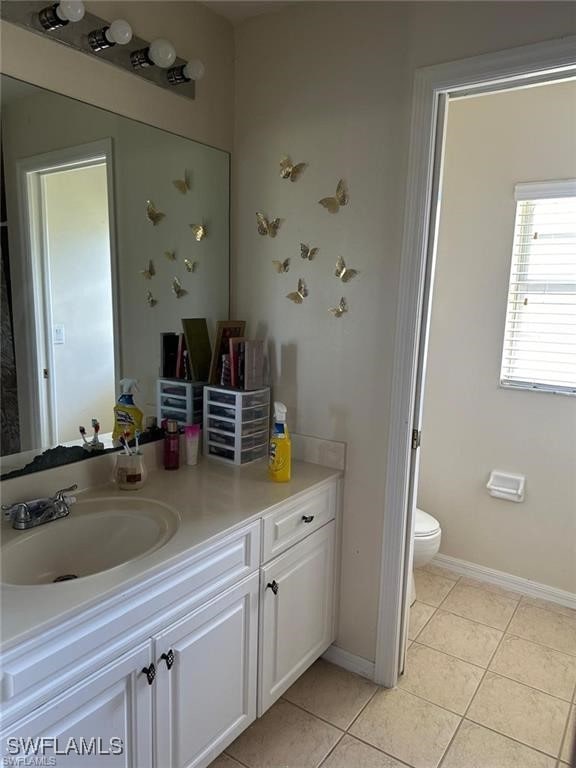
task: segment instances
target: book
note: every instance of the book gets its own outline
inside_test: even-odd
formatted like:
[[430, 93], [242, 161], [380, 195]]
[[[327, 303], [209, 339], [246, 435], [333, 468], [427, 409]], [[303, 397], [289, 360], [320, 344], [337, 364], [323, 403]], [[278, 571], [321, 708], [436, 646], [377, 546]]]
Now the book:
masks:
[[239, 370], [240, 352], [240, 348], [245, 340], [244, 337], [231, 337], [229, 341], [230, 367], [231, 371], [231, 386], [237, 388], [241, 388], [240, 382], [244, 377], [244, 372]]
[[264, 340], [245, 340], [243, 347], [244, 361], [244, 366], [243, 389], [247, 390], [258, 389], [264, 386]]
[[176, 378], [177, 361], [178, 353], [179, 338], [178, 334], [171, 332], [161, 333], [161, 378]]

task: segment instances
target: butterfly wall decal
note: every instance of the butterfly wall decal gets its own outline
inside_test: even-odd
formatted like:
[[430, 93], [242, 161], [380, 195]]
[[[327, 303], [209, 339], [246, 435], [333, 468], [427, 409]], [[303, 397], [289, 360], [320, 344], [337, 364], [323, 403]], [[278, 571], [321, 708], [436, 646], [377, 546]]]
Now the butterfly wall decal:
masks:
[[195, 272], [198, 266], [198, 262], [185, 258], [184, 261], [185, 267], [188, 272]]
[[165, 219], [165, 214], [157, 210], [154, 204], [151, 200], [146, 200], [146, 218], [156, 227], [164, 217]]
[[154, 307], [158, 302], [157, 301], [153, 296], [151, 291], [149, 289], [146, 293], [146, 300], [148, 304], [150, 307]]
[[340, 179], [337, 185], [335, 196], [322, 198], [319, 203], [331, 213], [337, 213], [341, 206], [347, 205], [349, 199], [344, 180]]
[[169, 261], [173, 261], [172, 262], [176, 260], [176, 253], [173, 249], [172, 251], [166, 251], [165, 250], [164, 255]]
[[343, 258], [339, 256], [336, 263], [335, 276], [339, 278], [342, 282], [346, 283], [359, 274], [358, 270], [354, 269], [348, 268]]
[[341, 317], [344, 313], [348, 312], [348, 306], [345, 297], [341, 297], [338, 307], [333, 307], [328, 310], [331, 313], [336, 317]]
[[147, 269], [141, 270], [141, 274], [143, 275], [145, 279], [149, 280], [156, 274], [154, 264], [152, 260], [150, 260]]
[[280, 218], [276, 218], [269, 221], [267, 217], [261, 212], [257, 212], [256, 215], [258, 233], [263, 236], [269, 235], [272, 238], [276, 237], [277, 232], [281, 222]]
[[281, 261], [277, 260], [273, 260], [272, 263], [277, 273], [281, 274], [289, 271], [290, 258], [285, 259], [287, 260]]
[[203, 240], [206, 237], [207, 233], [206, 227], [202, 224], [198, 224], [194, 225], [191, 224], [190, 226], [195, 239], [199, 242]]
[[301, 257], [303, 259], [311, 261], [317, 253], [319, 249], [316, 247], [308, 247], [305, 243], [300, 243]]
[[304, 279], [301, 277], [298, 281], [298, 286], [297, 291], [287, 294], [287, 298], [293, 302], [297, 304], [302, 304], [303, 300], [308, 296], [308, 290], [305, 283]]
[[176, 189], [183, 194], [185, 194], [189, 191], [191, 187], [190, 182], [190, 178], [189, 173], [185, 170], [183, 179], [177, 179], [172, 182]]
[[303, 162], [294, 165], [288, 156], [283, 156], [280, 162], [280, 175], [282, 179], [289, 179], [294, 183], [307, 166], [307, 163]]
[[178, 278], [174, 276], [172, 283], [172, 289], [177, 299], [181, 298], [187, 294], [187, 292], [182, 286]]

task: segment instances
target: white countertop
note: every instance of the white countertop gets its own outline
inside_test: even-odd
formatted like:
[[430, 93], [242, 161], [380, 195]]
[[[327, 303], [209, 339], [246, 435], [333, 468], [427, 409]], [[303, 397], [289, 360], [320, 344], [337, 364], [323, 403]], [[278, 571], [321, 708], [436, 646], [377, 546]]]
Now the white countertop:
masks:
[[[194, 549], [255, 519], [291, 498], [340, 476], [339, 470], [302, 462], [293, 462], [291, 482], [275, 483], [268, 480], [266, 463], [262, 461], [242, 468], [205, 460], [194, 467], [184, 467], [174, 472], [159, 469], [151, 472], [144, 488], [138, 491], [118, 491], [115, 486], [108, 484], [78, 494], [78, 500], [112, 497], [140, 498], [160, 501], [174, 509], [180, 515], [180, 525], [173, 537], [162, 547], [145, 556], [95, 575], [75, 580], [37, 586], [1, 585], [1, 647], [3, 651], [43, 630], [53, 627], [68, 617], [122, 591], [140, 580], [153, 575], [191, 553]], [[3, 543], [7, 544], [23, 532], [11, 530], [8, 523], [3, 523], [2, 534]], [[58, 520], [46, 526], [59, 525]]]

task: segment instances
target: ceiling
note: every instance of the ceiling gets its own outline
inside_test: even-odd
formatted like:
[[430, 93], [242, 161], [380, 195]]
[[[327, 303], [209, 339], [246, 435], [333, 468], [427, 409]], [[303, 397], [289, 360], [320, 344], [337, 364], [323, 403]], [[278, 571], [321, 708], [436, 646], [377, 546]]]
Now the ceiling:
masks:
[[278, 11], [287, 6], [293, 4], [294, 0], [289, 1], [277, 0], [264, 0], [260, 1], [250, 0], [204, 0], [203, 4], [219, 15], [226, 17], [235, 27], [248, 19], [259, 15]]

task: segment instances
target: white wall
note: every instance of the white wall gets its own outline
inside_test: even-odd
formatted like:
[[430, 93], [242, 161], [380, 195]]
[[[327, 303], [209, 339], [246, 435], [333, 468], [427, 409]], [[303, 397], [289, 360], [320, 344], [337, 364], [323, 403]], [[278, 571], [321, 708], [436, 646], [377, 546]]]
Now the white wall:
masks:
[[[576, 178], [576, 82], [532, 88], [453, 102], [449, 110], [441, 213], [425, 394], [419, 494], [419, 505], [439, 519], [442, 527], [442, 553], [570, 591], [576, 591], [576, 398], [545, 393], [504, 389], [498, 387], [515, 214], [514, 185], [518, 182]], [[517, 504], [491, 498], [484, 487], [491, 469], [499, 469], [527, 475], [526, 502]]]
[[[390, 395], [412, 78], [416, 67], [566, 35], [576, 31], [575, 6], [563, 3], [300, 3], [273, 14], [253, 19], [240, 26], [236, 35], [236, 119], [233, 172], [233, 314], [249, 320], [249, 333], [266, 332], [273, 350], [275, 395], [288, 404], [290, 427], [300, 432], [348, 442], [348, 466], [345, 495], [341, 612], [338, 645], [355, 654], [374, 659]], [[333, 192], [339, 176], [348, 180], [351, 204], [333, 217], [316, 204], [318, 199]], [[256, 234], [254, 213], [257, 209], [286, 219], [275, 241]], [[278, 177], [278, 161], [288, 151], [294, 160], [311, 163], [300, 180], [293, 184]], [[333, 275], [335, 259], [340, 254], [362, 273], [344, 289]], [[284, 295], [295, 288], [299, 274], [306, 277], [311, 294], [301, 306], [292, 305]], [[311, 264], [300, 261], [299, 240], [321, 247], [317, 258]], [[327, 311], [343, 294], [349, 299], [350, 313], [334, 320]], [[288, 275], [276, 275], [270, 260], [291, 256], [292, 266]]]
[[79, 439], [78, 428], [82, 423], [91, 435], [91, 418], [98, 418], [103, 434], [113, 430], [113, 412], [110, 406], [116, 398], [111, 268], [106, 165], [100, 164], [83, 168], [48, 174], [44, 178], [47, 256], [51, 296], [52, 330], [56, 324], [64, 326], [64, 344], [52, 344], [56, 401], [57, 443]]
[[198, 83], [196, 99], [192, 101], [160, 88], [130, 73], [51, 41], [48, 35], [42, 37], [5, 22], [0, 22], [0, 40], [2, 48], [1, 72], [108, 109], [112, 111], [229, 151], [232, 143], [234, 43], [232, 25], [199, 2], [186, 2], [131, 0], [97, 0], [85, 3], [88, 11], [106, 19], [125, 18], [132, 24], [135, 34], [148, 40], [164, 36], [172, 41], [180, 57], [186, 59], [201, 58], [207, 67], [205, 77]]

